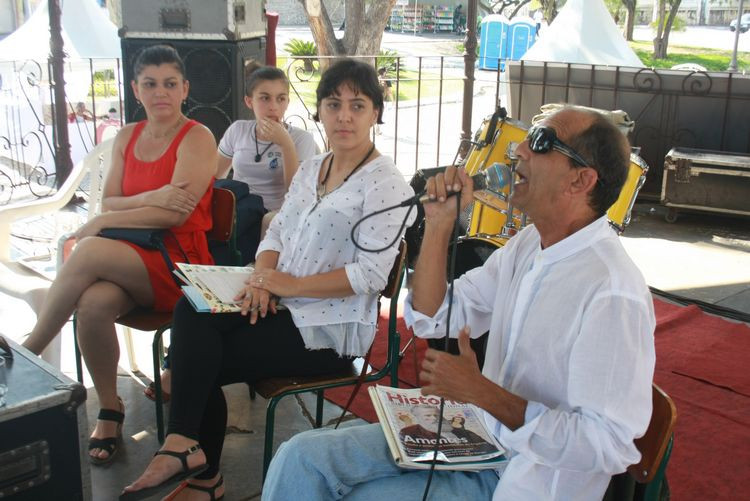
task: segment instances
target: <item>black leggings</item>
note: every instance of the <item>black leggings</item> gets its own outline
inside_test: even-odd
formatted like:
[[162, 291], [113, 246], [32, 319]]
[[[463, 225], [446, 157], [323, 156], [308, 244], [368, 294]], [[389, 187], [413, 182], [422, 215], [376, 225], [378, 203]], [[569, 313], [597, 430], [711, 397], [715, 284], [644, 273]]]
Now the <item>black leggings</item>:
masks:
[[351, 363], [351, 358], [341, 357], [332, 349], [307, 350], [289, 311], [283, 310], [259, 319], [255, 325], [249, 324], [249, 318], [238, 314], [219, 314], [197, 313], [186, 299], [182, 298], [175, 307], [171, 347], [172, 387], [168, 434], [177, 433], [199, 441], [206, 454], [209, 468], [200, 478], [210, 478], [218, 474], [227, 418], [227, 406], [221, 386], [238, 382], [252, 383], [267, 378], [325, 374], [345, 370]]

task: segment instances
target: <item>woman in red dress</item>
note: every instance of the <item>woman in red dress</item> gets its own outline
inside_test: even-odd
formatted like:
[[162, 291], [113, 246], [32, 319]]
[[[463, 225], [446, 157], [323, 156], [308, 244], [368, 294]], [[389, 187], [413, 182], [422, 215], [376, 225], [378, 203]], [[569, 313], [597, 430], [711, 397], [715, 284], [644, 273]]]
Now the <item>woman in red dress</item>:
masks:
[[191, 263], [212, 263], [204, 233], [211, 228], [211, 210], [212, 180], [217, 160], [215, 139], [209, 130], [184, 116], [180, 108], [188, 93], [189, 85], [184, 76], [184, 65], [173, 47], [161, 45], [145, 48], [135, 61], [132, 90], [146, 112], [146, 120], [126, 126], [118, 132], [113, 145], [112, 161], [104, 186], [101, 214], [91, 219], [76, 232], [78, 243], [50, 288], [34, 328], [24, 345], [34, 353], [40, 353], [60, 330], [73, 313], [77, 314], [77, 334], [82, 354], [94, 383], [101, 408], [98, 420], [89, 442], [89, 456], [94, 465], [109, 462], [115, 454], [124, 416], [124, 407], [116, 392], [116, 373], [119, 351], [114, 323], [117, 318], [136, 307], [143, 307], [170, 312], [181, 294], [159, 250], [147, 250], [127, 242], [99, 237], [100, 230], [107, 228], [163, 228], [171, 231], [164, 241], [173, 262], [184, 261], [183, 251]]

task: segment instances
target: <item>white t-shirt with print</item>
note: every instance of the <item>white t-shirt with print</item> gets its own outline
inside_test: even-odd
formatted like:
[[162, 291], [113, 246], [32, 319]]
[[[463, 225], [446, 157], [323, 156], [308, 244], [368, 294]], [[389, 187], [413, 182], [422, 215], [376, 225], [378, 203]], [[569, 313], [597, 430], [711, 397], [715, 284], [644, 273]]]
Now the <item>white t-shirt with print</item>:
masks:
[[[277, 210], [281, 207], [285, 193], [283, 173], [283, 160], [280, 146], [266, 141], [258, 140], [256, 153], [255, 129], [256, 125], [256, 120], [238, 120], [231, 124], [224, 134], [219, 144], [218, 150], [221, 155], [232, 160], [233, 174], [234, 179], [248, 184], [250, 192], [258, 195], [263, 198], [265, 208], [269, 210]], [[294, 144], [300, 163], [318, 153], [318, 148], [311, 133], [293, 126], [288, 126], [288, 131]], [[255, 161], [256, 154], [262, 154], [260, 161]]]

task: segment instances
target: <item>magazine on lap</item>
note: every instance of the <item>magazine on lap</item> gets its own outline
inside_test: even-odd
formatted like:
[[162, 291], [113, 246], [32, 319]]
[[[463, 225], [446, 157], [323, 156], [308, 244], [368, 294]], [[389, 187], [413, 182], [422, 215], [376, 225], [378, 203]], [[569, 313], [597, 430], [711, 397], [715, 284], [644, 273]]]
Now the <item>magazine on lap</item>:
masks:
[[[422, 394], [420, 389], [403, 389], [377, 385], [368, 389], [379, 420], [394, 460], [400, 467], [414, 469], [430, 469], [438, 437], [436, 432], [440, 414], [440, 397]], [[445, 404], [436, 465], [436, 469], [453, 470], [477, 470], [498, 467], [499, 463], [507, 461], [504, 450], [487, 429], [476, 408], [468, 404], [447, 400]]]

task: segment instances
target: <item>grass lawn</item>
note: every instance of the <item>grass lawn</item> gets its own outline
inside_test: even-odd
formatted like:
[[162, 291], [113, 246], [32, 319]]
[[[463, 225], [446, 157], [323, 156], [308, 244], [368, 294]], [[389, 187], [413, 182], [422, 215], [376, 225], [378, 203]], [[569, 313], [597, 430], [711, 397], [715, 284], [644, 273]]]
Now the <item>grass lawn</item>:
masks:
[[[418, 80], [418, 72], [401, 68], [398, 95], [399, 101], [416, 100], [419, 91], [421, 101], [436, 99], [440, 96], [440, 75], [436, 72], [422, 71], [421, 80], [421, 92]], [[308, 107], [314, 108], [316, 99], [315, 92], [320, 76], [317, 71], [312, 75], [303, 71], [301, 61], [296, 61], [288, 73], [293, 89], [291, 93], [297, 92]], [[442, 96], [447, 96], [462, 92], [463, 88], [462, 78], [452, 78], [447, 76], [443, 79], [442, 88]], [[281, 57], [277, 59], [277, 67], [287, 70], [288, 58]], [[388, 77], [395, 80], [395, 73], [389, 73]], [[393, 81], [393, 92], [396, 92], [396, 82]]]
[[[667, 53], [667, 59], [659, 60], [653, 60], [653, 43], [644, 41], [628, 42], [645, 66], [656, 68], [670, 68], [676, 64], [691, 63], [699, 64], [710, 71], [726, 71], [731, 59], [732, 51], [669, 45]], [[750, 71], [750, 54], [746, 52], [737, 52], [737, 63], [739, 71]]]

